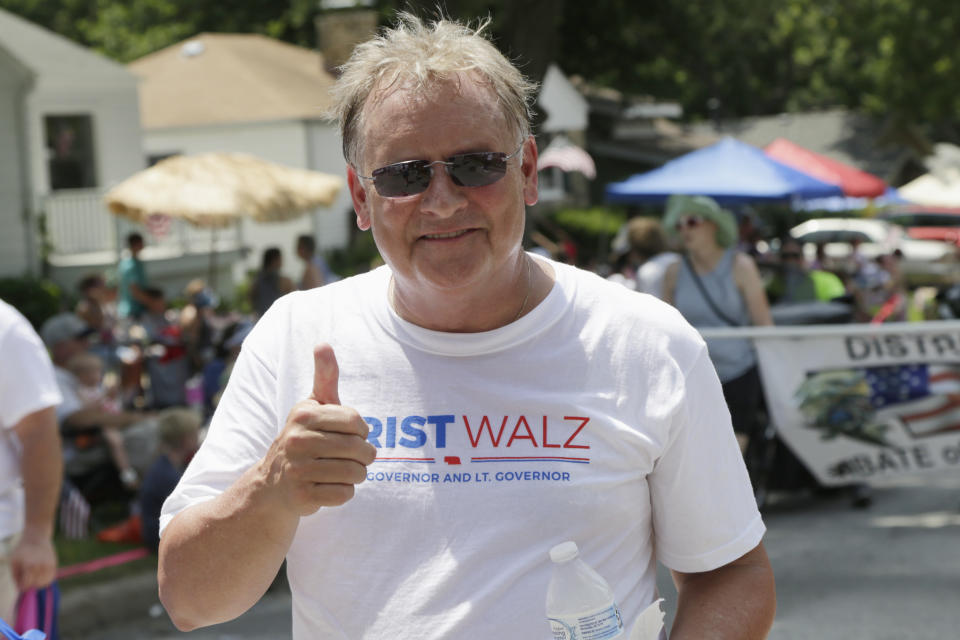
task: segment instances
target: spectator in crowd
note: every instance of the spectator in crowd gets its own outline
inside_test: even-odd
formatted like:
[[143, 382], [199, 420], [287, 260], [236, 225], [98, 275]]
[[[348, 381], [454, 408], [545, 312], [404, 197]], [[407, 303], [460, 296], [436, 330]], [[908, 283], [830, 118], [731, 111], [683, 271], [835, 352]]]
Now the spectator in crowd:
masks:
[[163, 290], [149, 286], [145, 291], [145, 311], [141, 320], [146, 342], [145, 353], [146, 370], [149, 380], [149, 404], [152, 409], [161, 409], [169, 407], [186, 405], [186, 383], [189, 376], [189, 363], [180, 325], [168, 305]]
[[159, 455], [147, 471], [141, 487], [138, 500], [142, 526], [142, 537], [144, 543], [153, 553], [157, 553], [159, 542], [159, 521], [162, 504], [174, 489], [188, 463], [198, 447], [201, 419], [198, 413], [188, 408], [174, 408], [163, 411], [158, 417], [158, 445]]
[[95, 331], [97, 342], [108, 347], [112, 347], [116, 344], [113, 332], [116, 319], [112, 315], [110, 307], [115, 294], [106, 284], [104, 277], [100, 274], [91, 274], [82, 278], [78, 284], [80, 298], [75, 307], [75, 314]]
[[749, 213], [743, 213], [737, 222], [738, 228], [737, 250], [752, 257], [756, 257], [760, 253], [756, 246], [762, 237], [759, 229], [755, 222], [754, 216]]
[[[655, 599], [657, 558], [673, 569], [679, 592], [674, 637], [752, 640], [766, 637], [775, 611], [773, 576], [761, 542], [764, 529], [704, 343], [677, 311], [649, 296], [640, 296], [584, 270], [522, 251], [526, 206], [537, 203], [537, 148], [529, 126], [533, 87], [487, 39], [463, 25], [441, 19], [429, 25], [405, 13], [399, 25], [356, 47], [333, 89], [347, 163], [347, 180], [360, 229], [370, 231], [387, 266], [330, 286], [286, 296], [274, 304], [249, 333], [201, 447], [163, 508], [159, 557], [160, 597], [178, 628], [189, 629], [237, 617], [265, 592], [285, 558], [293, 596], [293, 638], [537, 638], [548, 634], [543, 608], [551, 545], [577, 539], [586, 558], [624, 594], [620, 608], [629, 622]], [[553, 455], [525, 473], [516, 456], [545, 454], [539, 444], [590, 464], [571, 464]], [[473, 456], [491, 460], [478, 475], [465, 472]]]
[[212, 321], [217, 301], [216, 295], [206, 287], [205, 282], [201, 279], [193, 279], [185, 286], [186, 303], [180, 311], [178, 319], [183, 344], [186, 350], [191, 374], [201, 372], [206, 364], [213, 358], [214, 344], [214, 333]]
[[[687, 321], [697, 328], [773, 325], [772, 318], [762, 279], [752, 258], [736, 249], [737, 228], [734, 216], [720, 207], [711, 197], [675, 195], [669, 198], [665, 214], [664, 225], [668, 231], [681, 236], [684, 253], [683, 259], [668, 268], [664, 282], [664, 299], [678, 308]], [[719, 376], [734, 428], [743, 448], [758, 429], [757, 416], [762, 398], [756, 355], [750, 339], [707, 339], [710, 357]]]
[[319, 256], [315, 256], [315, 242], [313, 237], [309, 235], [300, 235], [297, 239], [295, 250], [297, 255], [302, 261], [304, 265], [303, 273], [300, 280], [298, 288], [302, 290], [309, 289], [321, 286], [326, 283], [321, 265], [316, 261]]
[[781, 239], [778, 255], [779, 261], [774, 265], [775, 273], [767, 287], [767, 293], [772, 303], [787, 303], [810, 302], [818, 300], [815, 283], [804, 263], [801, 243], [791, 237]]
[[820, 301], [842, 301], [846, 295], [846, 288], [843, 282], [836, 274], [812, 265], [822, 265], [822, 261], [814, 261], [808, 268], [804, 260], [803, 246], [795, 239], [789, 236], [781, 240], [777, 263], [773, 267], [776, 271], [767, 286], [767, 293], [772, 304]]
[[680, 256], [676, 252], [668, 251], [666, 239], [661, 223], [658, 219], [647, 217], [635, 217], [628, 222], [627, 235], [632, 259], [636, 265], [637, 291], [648, 293], [662, 299], [663, 295], [663, 281], [667, 268], [679, 260]]
[[[106, 388], [103, 382], [103, 363], [99, 356], [92, 352], [82, 352], [72, 357], [67, 363], [67, 369], [76, 379], [76, 392], [84, 407], [96, 409], [115, 414], [122, 412], [121, 404], [116, 396], [118, 390]], [[130, 462], [126, 452], [120, 428], [116, 425], [108, 423], [99, 429], [99, 434], [105, 441], [114, 464], [119, 472], [119, 477], [125, 488], [132, 491], [139, 485], [139, 475]]]
[[815, 256], [809, 266], [810, 269], [815, 270], [828, 271], [833, 272], [835, 269], [833, 262], [826, 254], [826, 247], [825, 243], [821, 242], [815, 244]]
[[864, 315], [870, 316], [870, 322], [876, 324], [886, 322], [901, 322], [906, 321], [909, 296], [904, 276], [901, 269], [901, 263], [903, 255], [901, 250], [897, 249], [890, 253], [879, 256], [875, 259], [879, 269], [872, 289], [864, 290], [861, 294], [860, 302], [864, 307]]
[[53, 541], [55, 516], [62, 478], [61, 454], [55, 409], [61, 400], [50, 359], [40, 339], [27, 320], [12, 306], [0, 299], [0, 351], [3, 355], [3, 364], [0, 368], [0, 619], [12, 622], [15, 605], [19, 594], [30, 589], [46, 587], [55, 579], [57, 562]]
[[141, 234], [134, 232], [127, 235], [127, 251], [118, 264], [118, 292], [117, 313], [120, 319], [137, 318], [143, 311], [145, 302], [144, 291], [147, 285], [147, 279], [144, 265], [139, 256], [145, 245]]
[[247, 321], [233, 322], [224, 330], [217, 345], [214, 358], [206, 365], [203, 374], [203, 382], [205, 403], [208, 409], [214, 408], [219, 401], [220, 396], [226, 385], [233, 367], [239, 354], [243, 340], [252, 328], [253, 324]]
[[90, 329], [74, 313], [61, 313], [47, 320], [41, 328], [40, 334], [50, 351], [53, 360], [56, 383], [63, 400], [56, 413], [60, 431], [64, 438], [63, 457], [67, 474], [79, 477], [101, 465], [110, 463], [110, 453], [105, 444], [98, 446], [95, 439], [89, 437], [100, 435], [104, 429], [120, 429], [123, 435], [124, 449], [131, 464], [141, 475], [155, 453], [155, 425], [146, 414], [122, 410], [118, 412], [101, 406], [91, 406], [83, 401], [80, 390], [81, 383], [67, 368], [69, 362], [76, 356], [85, 352]]
[[255, 277], [250, 292], [251, 304], [257, 317], [262, 316], [277, 299], [294, 289], [292, 281], [281, 273], [283, 263], [282, 254], [279, 248], [275, 247], [266, 248], [262, 256], [261, 268]]
[[303, 290], [318, 287], [340, 279], [332, 270], [322, 255], [316, 252], [316, 243], [312, 235], [306, 234], [298, 236], [295, 249], [297, 256], [303, 261], [304, 270], [297, 288]]

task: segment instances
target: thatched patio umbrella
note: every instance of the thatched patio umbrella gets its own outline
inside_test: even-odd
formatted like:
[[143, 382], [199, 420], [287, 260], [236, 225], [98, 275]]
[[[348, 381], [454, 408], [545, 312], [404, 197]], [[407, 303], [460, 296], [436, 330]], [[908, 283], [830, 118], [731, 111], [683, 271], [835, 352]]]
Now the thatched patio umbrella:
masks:
[[259, 222], [278, 222], [293, 219], [319, 206], [331, 206], [344, 181], [340, 178], [329, 174], [278, 165], [247, 154], [218, 152], [187, 156], [181, 155], [169, 157], [148, 168], [137, 173], [110, 190], [104, 198], [111, 212], [143, 224], [150, 215], [160, 214], [185, 220], [199, 227], [210, 228], [226, 227], [245, 216]]
[[[275, 164], [248, 154], [216, 152], [189, 156], [181, 155], [169, 157], [125, 180], [106, 193], [105, 200], [110, 211], [144, 225], [151, 216], [161, 215], [184, 220], [198, 227], [216, 229], [233, 225], [244, 217], [260, 222], [280, 222], [296, 218], [317, 207], [332, 205], [343, 183], [342, 178], [328, 174]], [[211, 246], [211, 272], [216, 254]]]

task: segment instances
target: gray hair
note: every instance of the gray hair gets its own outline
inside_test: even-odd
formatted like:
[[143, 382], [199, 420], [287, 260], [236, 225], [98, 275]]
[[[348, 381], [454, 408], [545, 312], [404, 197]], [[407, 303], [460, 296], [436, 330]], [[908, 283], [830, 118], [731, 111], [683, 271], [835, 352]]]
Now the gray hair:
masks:
[[330, 116], [338, 122], [342, 138], [344, 158], [355, 168], [361, 155], [363, 114], [364, 106], [374, 90], [406, 82], [421, 91], [458, 73], [472, 72], [485, 79], [495, 93], [506, 117], [523, 139], [530, 134], [530, 103], [536, 88], [483, 34], [491, 19], [481, 20], [475, 29], [455, 21], [440, 19], [428, 24], [411, 13], [401, 12], [396, 25], [356, 47], [348, 61], [341, 68], [341, 75], [332, 90], [333, 102]]

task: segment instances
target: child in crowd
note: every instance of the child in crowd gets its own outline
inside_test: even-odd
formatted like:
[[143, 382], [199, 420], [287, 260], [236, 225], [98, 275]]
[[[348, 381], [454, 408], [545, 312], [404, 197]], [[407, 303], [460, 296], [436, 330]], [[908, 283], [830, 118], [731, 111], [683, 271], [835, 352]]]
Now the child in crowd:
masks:
[[[86, 408], [97, 408], [110, 413], [118, 414], [122, 411], [115, 389], [110, 389], [103, 383], [103, 362], [99, 356], [91, 352], [83, 352], [68, 360], [67, 368], [77, 381], [76, 392]], [[105, 427], [99, 431], [110, 453], [111, 459], [119, 471], [121, 480], [125, 488], [132, 490], [139, 485], [139, 476], [131, 462], [124, 445], [124, 439], [119, 427]]]
[[188, 378], [189, 364], [180, 326], [168, 313], [166, 298], [162, 290], [148, 287], [143, 292], [145, 296], [145, 311], [141, 319], [147, 345], [145, 349], [146, 367], [150, 384], [149, 395], [151, 408], [156, 409], [186, 405], [185, 385]]
[[158, 552], [159, 536], [159, 519], [161, 508], [168, 495], [173, 491], [187, 465], [199, 446], [201, 421], [200, 415], [191, 409], [181, 408], [163, 410], [158, 419], [159, 455], [147, 472], [140, 490], [139, 501], [143, 542], [154, 553]]

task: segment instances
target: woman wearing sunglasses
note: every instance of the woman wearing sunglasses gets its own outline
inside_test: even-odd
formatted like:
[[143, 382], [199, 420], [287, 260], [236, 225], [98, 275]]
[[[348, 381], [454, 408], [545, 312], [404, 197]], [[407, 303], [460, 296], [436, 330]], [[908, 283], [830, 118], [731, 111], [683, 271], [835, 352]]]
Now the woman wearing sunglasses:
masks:
[[[478, 31], [444, 19], [430, 25], [406, 14], [397, 26], [356, 47], [334, 89], [343, 137], [349, 189], [360, 229], [369, 230], [386, 265], [360, 275], [279, 299], [248, 334], [201, 449], [164, 507], [159, 563], [162, 601], [182, 629], [237, 617], [261, 596], [285, 558], [293, 603], [294, 639], [426, 640], [545, 637], [550, 627], [543, 612], [550, 571], [549, 548], [575, 539], [600, 573], [622, 588], [621, 618], [630, 622], [655, 600], [657, 559], [674, 568], [680, 594], [673, 637], [760, 640], [771, 626], [775, 604], [773, 576], [761, 539], [765, 530], [736, 441], [724, 423], [722, 395], [704, 344], [673, 308], [567, 264], [535, 256], [523, 250], [526, 207], [537, 202], [537, 152], [527, 112], [534, 88]], [[605, 604], [603, 638], [619, 634]]]
[[[762, 279], [752, 258], [736, 249], [737, 225], [733, 214], [722, 208], [711, 198], [704, 196], [673, 195], [668, 200], [664, 220], [666, 230], [681, 241], [684, 258], [668, 268], [664, 282], [664, 300], [674, 305], [693, 326], [698, 328], [773, 325], [772, 318]], [[756, 355], [749, 339], [725, 339], [707, 339], [710, 356], [720, 378], [734, 428], [743, 447], [756, 428], [761, 389], [756, 363]]]

